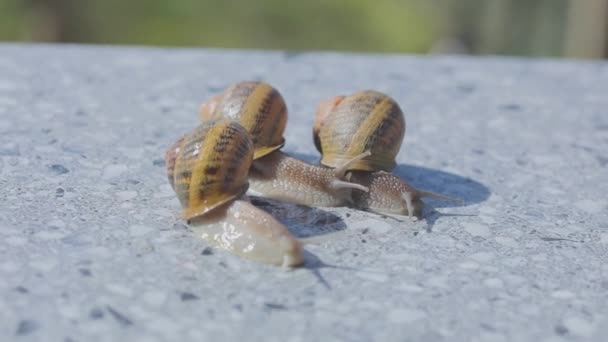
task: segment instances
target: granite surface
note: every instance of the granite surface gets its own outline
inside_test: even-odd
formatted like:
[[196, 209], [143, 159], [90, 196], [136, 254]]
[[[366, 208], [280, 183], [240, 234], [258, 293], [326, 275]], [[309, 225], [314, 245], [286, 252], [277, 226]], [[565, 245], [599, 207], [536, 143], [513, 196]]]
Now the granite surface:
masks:
[[[201, 341], [205, 340], [290, 341], [608, 341], [608, 63], [594, 62], [489, 58], [353, 55], [346, 54], [0, 44], [0, 341]], [[169, 144], [196, 124], [198, 103], [234, 82], [245, 79], [266, 80], [283, 93], [290, 110], [285, 151], [314, 163], [319, 159], [311, 140], [312, 113], [318, 100], [370, 87], [393, 95], [405, 110], [408, 129], [396, 172], [416, 187], [466, 199], [464, 207], [429, 199], [426, 219], [416, 222], [343, 208], [310, 208], [254, 198], [254, 202], [283, 221], [298, 236], [319, 238], [320, 243], [307, 245], [307, 267], [289, 271], [250, 262], [215, 249], [193, 236], [179, 216], [179, 205], [165, 178], [163, 154]]]

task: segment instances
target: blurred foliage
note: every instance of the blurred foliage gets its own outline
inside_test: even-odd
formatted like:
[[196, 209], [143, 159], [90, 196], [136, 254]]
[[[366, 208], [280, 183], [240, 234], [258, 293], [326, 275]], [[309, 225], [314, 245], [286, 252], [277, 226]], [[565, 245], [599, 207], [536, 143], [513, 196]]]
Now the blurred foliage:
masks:
[[250, 1], [246, 0], [129, 0], [31, 0], [27, 1], [9, 0], [0, 0], [0, 40], [41, 40], [100, 43], [258, 48], [347, 50], [425, 52], [433, 42], [436, 19], [429, 6], [423, 1], [409, 1], [323, 0], [319, 1], [273, 0]]
[[540, 55], [559, 55], [561, 51], [568, 5], [568, 0], [510, 0], [502, 1], [490, 0], [482, 2], [478, 0], [460, 0], [451, 2], [449, 10], [452, 14], [448, 19], [447, 35], [457, 36], [467, 50], [483, 54]]
[[608, 53], [608, 0], [318, 0], [16, 0], [0, 0], [0, 41], [38, 41], [177, 46], [195, 46], [241, 48], [261, 48], [303, 50], [341, 50], [371, 52], [449, 53], [500, 54], [536, 56], [568, 56], [601, 57]]

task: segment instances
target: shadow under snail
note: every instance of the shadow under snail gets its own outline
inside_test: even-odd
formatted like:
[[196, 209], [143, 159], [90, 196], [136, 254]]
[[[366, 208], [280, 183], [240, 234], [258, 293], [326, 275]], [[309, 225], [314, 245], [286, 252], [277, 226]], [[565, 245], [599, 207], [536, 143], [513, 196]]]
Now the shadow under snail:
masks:
[[251, 204], [245, 193], [249, 187], [248, 172], [253, 161], [254, 147], [247, 131], [236, 122], [228, 119], [215, 119], [204, 122], [175, 142], [167, 151], [165, 155], [168, 179], [178, 198], [183, 209], [183, 216], [198, 235], [216, 246], [246, 258], [265, 263], [288, 267], [302, 264], [304, 260], [301, 242], [291, 234], [288, 229], [269, 214]]
[[424, 203], [420, 198], [429, 197], [463, 203], [462, 200], [426, 191], [418, 190], [390, 172], [396, 167], [395, 158], [399, 151], [405, 134], [405, 119], [401, 109], [394, 99], [380, 92], [371, 90], [362, 90], [348, 96], [339, 96], [319, 102], [313, 125], [313, 139], [316, 147], [322, 155], [321, 164], [331, 167], [342, 166], [344, 161], [365, 152], [372, 152], [367, 156], [349, 164], [347, 176], [351, 181], [369, 188], [368, 192], [353, 191], [352, 198], [354, 208], [386, 214], [406, 215], [415, 220], [420, 216]]
[[346, 171], [361, 159], [369, 156], [368, 152], [359, 153], [334, 164], [331, 168], [319, 165], [313, 165], [292, 157], [280, 151], [286, 141], [283, 136], [287, 121], [287, 109], [284, 99], [278, 91], [267, 83], [261, 82], [242, 81], [229, 87], [220, 95], [216, 95], [201, 106], [200, 116], [202, 121], [223, 117], [238, 121], [250, 134], [255, 148], [254, 161], [249, 174], [250, 189], [255, 193], [268, 198], [310, 206], [343, 206], [352, 202], [351, 196], [353, 191], [362, 192], [369, 191], [366, 186], [350, 181]]

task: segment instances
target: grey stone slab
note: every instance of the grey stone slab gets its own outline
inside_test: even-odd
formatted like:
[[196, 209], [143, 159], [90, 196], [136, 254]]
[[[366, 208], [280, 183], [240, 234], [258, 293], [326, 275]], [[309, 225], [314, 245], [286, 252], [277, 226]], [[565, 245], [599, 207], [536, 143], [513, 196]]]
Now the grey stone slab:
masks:
[[[186, 341], [219, 340], [274, 341], [335, 340], [364, 341], [607, 341], [608, 329], [608, 64], [604, 62], [315, 53], [0, 44], [0, 340], [5, 341]], [[165, 178], [163, 154], [170, 143], [197, 123], [197, 107], [201, 101], [242, 79], [265, 80], [281, 90], [290, 108], [285, 151], [315, 163], [318, 157], [311, 140], [312, 113], [318, 100], [368, 87], [392, 94], [406, 111], [407, 131], [396, 172], [415, 186], [466, 199], [465, 206], [430, 200], [425, 220], [416, 223], [344, 208], [309, 208], [262, 200], [257, 203], [275, 214], [299, 236], [322, 238], [322, 244], [307, 246], [307, 267], [290, 271], [253, 263], [214, 249], [192, 235], [179, 216], [179, 205]]]

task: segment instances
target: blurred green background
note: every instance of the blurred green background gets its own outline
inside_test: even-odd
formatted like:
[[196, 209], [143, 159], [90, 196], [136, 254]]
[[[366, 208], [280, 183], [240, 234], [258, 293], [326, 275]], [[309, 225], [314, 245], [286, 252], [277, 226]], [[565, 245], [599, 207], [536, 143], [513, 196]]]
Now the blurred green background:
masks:
[[70, 42], [104, 44], [134, 44], [164, 46], [183, 46], [304, 50], [331, 50], [365, 52], [491, 54], [503, 55], [602, 58], [608, 57], [608, 0], [324, 0], [307, 1], [303, 0], [17, 0], [0, 0], [0, 41], [51, 42]]

